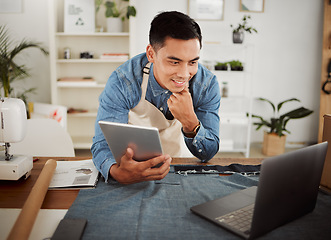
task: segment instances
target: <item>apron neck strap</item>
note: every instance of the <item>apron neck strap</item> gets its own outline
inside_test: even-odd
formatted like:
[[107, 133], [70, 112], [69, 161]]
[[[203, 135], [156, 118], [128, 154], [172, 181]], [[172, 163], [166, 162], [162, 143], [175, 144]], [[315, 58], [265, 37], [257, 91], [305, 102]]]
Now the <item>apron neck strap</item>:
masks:
[[141, 98], [144, 99], [145, 99], [147, 88], [148, 81], [149, 77], [151, 62], [148, 62], [145, 66], [142, 71], [143, 71], [143, 79], [141, 87], [142, 91], [142, 95]]

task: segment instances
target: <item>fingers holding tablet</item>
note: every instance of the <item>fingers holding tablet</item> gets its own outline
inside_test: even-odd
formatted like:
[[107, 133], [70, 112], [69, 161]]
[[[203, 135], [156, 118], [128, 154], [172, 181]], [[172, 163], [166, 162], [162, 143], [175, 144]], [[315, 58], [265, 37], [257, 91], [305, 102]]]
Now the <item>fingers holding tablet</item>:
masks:
[[145, 161], [140, 162], [133, 160], [134, 152], [131, 148], [127, 148], [126, 153], [122, 156], [120, 165], [118, 164], [113, 165], [110, 170], [110, 174], [114, 179], [123, 184], [127, 184], [136, 183], [144, 181], [160, 180], [164, 178], [170, 170], [171, 158], [168, 154], [155, 157]]
[[144, 181], [159, 180], [166, 176], [170, 169], [171, 158], [168, 154], [163, 155], [158, 128], [139, 126], [129, 124], [117, 123], [106, 121], [99, 121], [99, 124], [110, 149], [117, 163], [112, 166], [109, 171], [111, 176], [120, 183], [127, 184], [140, 182]]

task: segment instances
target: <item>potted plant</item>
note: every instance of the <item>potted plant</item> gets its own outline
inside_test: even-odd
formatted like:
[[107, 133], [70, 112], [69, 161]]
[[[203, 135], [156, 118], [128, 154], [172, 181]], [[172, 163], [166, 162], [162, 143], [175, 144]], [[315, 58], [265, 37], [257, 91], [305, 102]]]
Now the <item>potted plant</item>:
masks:
[[215, 66], [215, 70], [228, 70], [228, 62], [217, 62]]
[[256, 115], [252, 115], [253, 118], [257, 118], [259, 121], [252, 124], [256, 126], [256, 130], [262, 129], [260, 127], [265, 127], [270, 128], [268, 132], [264, 132], [263, 148], [262, 153], [268, 156], [278, 155], [284, 153], [285, 149], [286, 135], [285, 133], [290, 134], [290, 131], [286, 129], [287, 123], [292, 119], [298, 119], [306, 117], [314, 112], [313, 111], [303, 107], [300, 107], [286, 113], [280, 115], [280, 110], [285, 103], [290, 102], [296, 101], [297, 102], [301, 102], [296, 98], [292, 98], [278, 103], [277, 107], [269, 100], [265, 98], [258, 98], [258, 100], [263, 101], [269, 103], [273, 110], [273, 116], [268, 120], [267, 120], [261, 116]]
[[230, 66], [232, 72], [233, 71], [243, 71], [244, 67], [243, 69], [243, 65], [241, 61], [237, 60], [233, 60], [229, 62], [228, 62]]
[[0, 26], [0, 65], [1, 85], [2, 91], [1, 96], [7, 97], [11, 97], [20, 98], [27, 104], [27, 94], [32, 92], [36, 89], [34, 88], [27, 89], [22, 92], [14, 92], [11, 83], [16, 80], [23, 79], [29, 77], [28, 70], [25, 65], [19, 65], [14, 61], [16, 56], [20, 54], [24, 50], [28, 48], [36, 48], [42, 51], [46, 55], [48, 55], [48, 51], [37, 42], [29, 41], [24, 39], [19, 43], [15, 47], [12, 40], [10, 40], [7, 28], [3, 25], [4, 26]]
[[131, 17], [129, 16], [135, 17], [136, 15], [136, 11], [135, 7], [128, 4], [129, 0], [116, 0], [112, 1], [96, 0], [96, 11], [97, 13], [102, 5], [105, 7], [105, 16], [107, 19], [107, 31], [110, 32], [121, 32], [122, 30], [122, 23], [125, 19], [129, 19]]
[[257, 33], [257, 31], [255, 28], [248, 26], [247, 27], [248, 21], [248, 19], [251, 19], [250, 15], [244, 15], [242, 19], [242, 23], [241, 21], [236, 28], [235, 27], [234, 29], [232, 24], [230, 25], [233, 29], [233, 43], [242, 43], [244, 38], [244, 33], [245, 31], [251, 34], [254, 32]]

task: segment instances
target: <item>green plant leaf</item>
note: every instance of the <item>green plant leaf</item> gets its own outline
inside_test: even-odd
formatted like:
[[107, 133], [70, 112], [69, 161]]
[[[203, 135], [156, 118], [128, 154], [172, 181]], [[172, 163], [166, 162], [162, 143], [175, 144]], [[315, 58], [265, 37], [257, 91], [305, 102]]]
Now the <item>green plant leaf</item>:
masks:
[[[124, 22], [125, 18], [129, 19], [131, 17], [129, 16], [135, 17], [136, 15], [136, 10], [134, 6], [127, 6], [127, 4], [130, 1], [128, 0], [120, 0], [116, 1], [106, 1], [104, 5], [106, 8], [105, 15], [107, 18], [112, 17], [121, 18]], [[125, 2], [126, 4], [123, 4], [126, 6], [121, 6], [124, 5], [120, 3]]]
[[95, 0], [96, 9], [96, 13], [100, 10], [100, 6], [103, 4], [103, 0]]
[[112, 17], [119, 17], [120, 13], [115, 2], [116, 1], [106, 1], [104, 5], [105, 5], [106, 9], [105, 15], [107, 18]]
[[218, 62], [214, 65], [217, 66], [227, 66], [228, 62]]
[[[257, 33], [257, 30], [255, 28], [251, 27], [247, 27], [248, 19], [251, 19], [251, 16], [249, 15], [244, 15], [240, 23], [239, 22], [237, 27], [233, 29], [233, 33], [236, 33], [242, 31], [246, 31], [251, 34], [254, 30], [255, 33]], [[231, 23], [230, 27], [233, 28], [233, 26]]]
[[284, 103], [292, 101], [296, 101], [300, 102], [301, 101], [296, 98], [290, 98], [292, 99], [288, 99], [279, 103], [277, 107], [277, 111], [279, 111]]
[[285, 113], [286, 114], [281, 115], [281, 118], [289, 117], [287, 118], [291, 119], [296, 119], [303, 118], [313, 113], [313, 111], [303, 107], [299, 107], [301, 108], [298, 108], [289, 112]]
[[259, 128], [264, 125], [264, 126], [271, 127], [271, 122], [269, 122], [265, 120], [260, 116], [252, 114], [252, 118], [257, 118], [261, 121], [257, 123], [253, 123], [253, 125], [259, 125], [257, 126], [261, 125], [261, 126], [257, 128]]
[[135, 7], [131, 6], [128, 6], [127, 8], [127, 12], [126, 16], [129, 20], [130, 16], [131, 16], [135, 17], [136, 15], [136, 11]]
[[256, 130], [258, 130], [263, 126], [265, 126], [263, 124], [259, 123], [254, 123], [254, 125], [257, 125]]
[[11, 66], [10, 72], [8, 78], [10, 83], [17, 79], [23, 79], [30, 76], [28, 72], [29, 69], [25, 67], [25, 65], [18, 66], [14, 62]]
[[273, 109], [274, 114], [276, 110], [276, 109], [274, 104], [269, 100], [265, 98], [258, 98], [258, 100], [263, 101], [265, 101], [269, 103]]
[[115, 2], [111, 1], [106, 1], [105, 3], [105, 7], [108, 8], [114, 8], [116, 6]]
[[262, 121], [264, 121], [264, 119], [260, 116], [253, 114], [252, 113], [252, 118], [257, 118], [261, 120]]
[[227, 62], [229, 63], [231, 67], [238, 67], [238, 66], [242, 67], [242, 62], [238, 60], [234, 60]]
[[105, 17], [107, 18], [112, 17], [114, 17], [114, 13], [112, 8], [107, 8], [105, 13]]

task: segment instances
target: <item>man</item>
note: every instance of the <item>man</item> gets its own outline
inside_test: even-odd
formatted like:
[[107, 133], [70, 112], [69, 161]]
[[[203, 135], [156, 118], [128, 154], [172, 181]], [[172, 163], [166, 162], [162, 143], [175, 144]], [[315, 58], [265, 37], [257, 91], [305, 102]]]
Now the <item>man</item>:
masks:
[[[208, 161], [218, 152], [219, 142], [219, 119], [218, 112], [220, 104], [220, 91], [216, 77], [204, 67], [198, 63], [202, 41], [201, 32], [198, 24], [188, 16], [179, 12], [172, 11], [161, 13], [154, 18], [151, 24], [149, 39], [150, 43], [147, 47], [146, 52], [136, 56], [129, 60], [114, 71], [109, 78], [105, 88], [99, 99], [99, 106], [92, 148], [93, 160], [97, 168], [107, 180], [111, 177], [121, 183], [128, 184], [137, 182], [163, 179], [170, 170], [171, 157], [180, 156], [187, 148], [195, 156], [204, 162]], [[164, 155], [142, 162], [133, 161], [133, 150], [129, 147], [121, 159], [121, 165], [117, 164], [110, 150], [98, 124], [99, 120], [157, 127], [159, 131]], [[164, 163], [158, 168], [152, 168], [160, 163]]]

